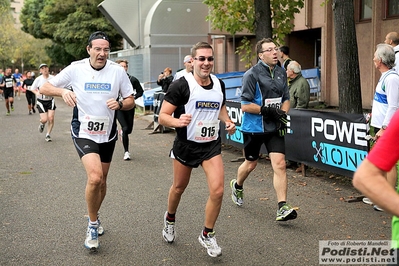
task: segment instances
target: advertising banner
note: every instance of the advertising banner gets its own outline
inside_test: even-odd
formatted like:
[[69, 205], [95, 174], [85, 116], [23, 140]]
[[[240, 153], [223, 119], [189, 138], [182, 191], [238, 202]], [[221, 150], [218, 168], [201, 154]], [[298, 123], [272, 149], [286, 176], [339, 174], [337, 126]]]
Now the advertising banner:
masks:
[[[366, 138], [368, 131], [368, 125], [363, 114], [346, 114], [334, 112], [326, 112], [311, 110], [299, 110], [293, 109], [289, 111], [288, 120], [288, 132], [285, 137], [286, 153], [286, 159], [302, 163], [323, 170], [346, 176], [351, 177], [355, 171], [367, 154], [369, 149], [369, 144]], [[236, 124], [237, 130], [235, 134], [230, 137], [226, 131], [222, 132], [222, 142], [231, 145], [239, 148], [243, 148], [243, 138], [241, 130], [242, 114], [240, 103], [227, 101], [226, 106], [231, 118]], [[267, 153], [264, 147], [262, 147], [262, 153]]]

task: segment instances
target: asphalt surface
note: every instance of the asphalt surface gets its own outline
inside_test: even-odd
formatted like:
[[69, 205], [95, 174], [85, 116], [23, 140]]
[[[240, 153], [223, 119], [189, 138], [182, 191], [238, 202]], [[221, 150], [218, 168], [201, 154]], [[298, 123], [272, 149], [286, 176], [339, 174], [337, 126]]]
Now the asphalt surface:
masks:
[[244, 207], [237, 207], [231, 202], [229, 181], [235, 177], [239, 162], [230, 162], [243, 154], [233, 147], [224, 147], [222, 152], [225, 165], [225, 190], [223, 206], [215, 228], [217, 239], [223, 250], [223, 256], [216, 258], [209, 257], [197, 238], [203, 227], [204, 208], [208, 193], [203, 170], [199, 168], [193, 171], [190, 183], [178, 208], [176, 225], [177, 237], [173, 244], [166, 243], [162, 238], [163, 216], [166, 209], [168, 191], [172, 181], [172, 163], [168, 155], [175, 133], [149, 134], [152, 130], [146, 129], [152, 119], [150, 115], [140, 115], [136, 117], [130, 145], [132, 161], [123, 161], [123, 144], [118, 140], [108, 179], [108, 193], [100, 211], [105, 234], [99, 238], [101, 246], [98, 252], [90, 252], [83, 247], [87, 223], [84, 193], [86, 178], [83, 167], [71, 141], [69, 126], [72, 110], [58, 98], [52, 142], [44, 142], [45, 134], [38, 132], [39, 114], [28, 115], [26, 99], [15, 100], [15, 111], [9, 116], [5, 116], [4, 100], [0, 102], [1, 146], [0, 176], [0, 265], [318, 265], [319, 240], [389, 240], [391, 216], [383, 212], [374, 211], [371, 206], [358, 202], [348, 203], [342, 199], [360, 195], [347, 179], [333, 175], [311, 171], [304, 177], [288, 169], [288, 202], [297, 208], [298, 218], [287, 222], [275, 222], [277, 204], [272, 182], [271, 163], [263, 158], [245, 184]]

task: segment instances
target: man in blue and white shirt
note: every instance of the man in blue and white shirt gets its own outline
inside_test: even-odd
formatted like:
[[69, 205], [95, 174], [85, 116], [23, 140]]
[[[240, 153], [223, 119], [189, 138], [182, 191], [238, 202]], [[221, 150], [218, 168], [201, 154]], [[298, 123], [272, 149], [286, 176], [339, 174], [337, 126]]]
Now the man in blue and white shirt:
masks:
[[264, 38], [257, 43], [256, 48], [259, 60], [257, 64], [247, 71], [244, 75], [242, 84], [241, 107], [243, 114], [243, 118], [241, 126], [244, 138], [244, 150], [245, 160], [238, 169], [237, 179], [231, 180], [230, 184], [232, 191], [232, 200], [237, 206], [242, 206], [243, 202], [243, 186], [244, 182], [251, 172], [256, 168], [262, 143], [266, 147], [271, 160], [274, 173], [273, 180], [274, 186], [277, 196], [278, 207], [276, 221], [285, 221], [297, 218], [297, 213], [287, 202], [287, 182], [285, 156], [285, 143], [284, 136], [286, 132], [286, 114], [289, 110], [290, 106], [290, 98], [286, 72], [282, 68], [277, 65], [278, 59], [278, 49], [272, 39], [268, 39]]
[[[118, 64], [107, 59], [110, 51], [110, 41], [104, 32], [99, 31], [90, 35], [86, 49], [89, 54], [89, 58], [74, 62], [45, 84], [41, 89], [41, 93], [45, 95], [62, 97], [66, 104], [73, 107], [73, 116], [71, 124], [71, 132], [73, 141], [87, 174], [87, 181], [85, 193], [89, 217], [85, 243], [86, 248], [92, 250], [99, 248], [98, 236], [103, 234], [104, 230], [98, 218], [98, 212], [106, 194], [107, 178], [117, 138], [116, 110], [128, 110], [134, 107], [133, 88], [124, 69]], [[123, 100], [117, 100], [120, 94]]]

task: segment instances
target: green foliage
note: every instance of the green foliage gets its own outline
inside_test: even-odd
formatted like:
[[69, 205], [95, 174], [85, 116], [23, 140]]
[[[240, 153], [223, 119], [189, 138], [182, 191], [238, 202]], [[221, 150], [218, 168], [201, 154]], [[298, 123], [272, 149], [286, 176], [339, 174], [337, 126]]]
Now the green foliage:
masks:
[[42, 23], [40, 19], [39, 18], [40, 12], [42, 11], [45, 4], [45, 1], [30, 0], [25, 0], [24, 5], [21, 11], [20, 19], [22, 26], [22, 28], [21, 28], [24, 32], [28, 33], [36, 38], [40, 38], [40, 39], [52, 37], [50, 35], [45, 33], [42, 29]]
[[[235, 35], [240, 32], [255, 33], [255, 25], [258, 23], [263, 23], [261, 18], [255, 18], [254, 0], [205, 0], [202, 2], [210, 7], [210, 12], [206, 19], [211, 22], [212, 27], [229, 33]], [[301, 8], [304, 6], [304, 0], [271, 0], [271, 7], [273, 23], [273, 37], [277, 43], [282, 44], [284, 41], [285, 36], [291, 32], [294, 26], [292, 22], [294, 18], [295, 13], [299, 13]], [[255, 56], [253, 53], [251, 42], [246, 38], [244, 38], [243, 42], [237, 49], [236, 53], [242, 55], [240, 60], [246, 62], [246, 67], [250, 67], [252, 60]]]
[[303, 0], [276, 0], [271, 2], [271, 7], [273, 19], [274, 24], [276, 25], [273, 32], [273, 38], [275, 38], [276, 42], [280, 44], [283, 44], [285, 36], [290, 33], [294, 27], [293, 21], [294, 19], [295, 13], [299, 13], [301, 8], [304, 6]]
[[233, 35], [239, 32], [246, 30], [250, 32], [254, 32], [254, 27], [255, 15], [254, 4], [253, 0], [239, 0], [241, 1], [229, 0], [226, 1], [222, 0], [205, 0], [202, 2], [211, 7], [210, 12], [206, 19], [211, 22], [213, 28], [228, 32]]
[[240, 61], [246, 63], [245, 66], [248, 70], [252, 65], [252, 62], [256, 54], [252, 53], [252, 45], [250, 40], [246, 37], [244, 37], [242, 41], [240, 46], [238, 46], [235, 52], [237, 54], [241, 54], [241, 56]]
[[63, 65], [69, 64], [72, 60], [78, 60], [87, 57], [86, 47], [88, 38], [91, 33], [100, 30], [107, 33], [111, 41], [111, 48], [120, 49], [122, 37], [117, 32], [111, 24], [102, 14], [97, 7], [102, 0], [81, 0], [78, 5], [76, 0], [26, 0], [24, 7], [21, 13], [21, 21], [24, 31], [38, 38], [49, 38], [54, 44], [46, 47], [46, 50], [54, 61]]
[[0, 31], [0, 67], [4, 68], [10, 61], [9, 56], [12, 52], [12, 44], [14, 43], [15, 37], [13, 33], [14, 28], [12, 23], [13, 19], [12, 15], [9, 11], [10, 9], [10, 5], [9, 1], [5, 0], [0, 0], [0, 26], [1, 24]]
[[44, 43], [49, 43], [45, 40], [36, 40], [30, 35], [14, 27], [14, 19], [11, 14], [10, 9], [10, 2], [6, 0], [0, 0], [0, 51], [0, 68], [4, 68], [8, 66], [18, 68], [22, 71], [22, 62], [26, 69], [37, 69], [39, 59], [40, 60], [44, 60], [49, 63], [50, 63], [49, 59], [42, 48]]
[[[62, 46], [53, 42], [52, 42], [44, 48], [49, 57], [52, 58], [57, 58], [57, 63], [62, 62], [71, 62], [75, 60], [75, 58], [70, 54], [66, 52], [65, 51], [64, 46]], [[57, 64], [56, 63], [57, 67], [61, 67], [67, 64]]]
[[323, 7], [327, 4], [328, 4], [329, 0], [324, 0], [320, 5]]
[[3, 17], [5, 13], [9, 11], [10, 5], [10, 1], [4, 0], [0, 0], [0, 11]]

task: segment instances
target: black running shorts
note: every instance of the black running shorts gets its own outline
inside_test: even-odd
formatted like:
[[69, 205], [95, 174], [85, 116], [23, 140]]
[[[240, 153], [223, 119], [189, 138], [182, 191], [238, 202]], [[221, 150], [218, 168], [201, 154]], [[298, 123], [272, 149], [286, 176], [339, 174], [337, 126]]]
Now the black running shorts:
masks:
[[56, 108], [55, 101], [54, 99], [50, 100], [43, 100], [37, 99], [37, 108], [40, 114], [41, 113], [45, 113], [49, 111], [47, 110], [55, 110]]
[[184, 165], [190, 167], [197, 168], [204, 161], [212, 158], [220, 154], [221, 154], [221, 138], [211, 142], [205, 143], [199, 143], [188, 141], [181, 141], [176, 138], [174, 142], [173, 147], [170, 153], [170, 157], [175, 159]]
[[264, 144], [269, 154], [270, 153], [275, 152], [285, 154], [285, 144], [284, 137], [279, 137], [278, 133], [260, 134], [243, 133], [244, 139], [244, 152], [246, 160], [250, 161], [254, 161], [258, 159], [260, 151], [262, 144]]
[[116, 139], [110, 142], [102, 143], [97, 143], [91, 140], [82, 138], [73, 138], [73, 141], [76, 149], [80, 158], [81, 158], [85, 155], [91, 153], [96, 153], [100, 155], [101, 162], [104, 163], [109, 163], [112, 161], [112, 157], [114, 152], [114, 150], [116, 143]]
[[3, 89], [3, 94], [5, 99], [12, 98], [14, 97], [14, 92], [13, 88], [9, 89], [8, 87], [7, 89]]

